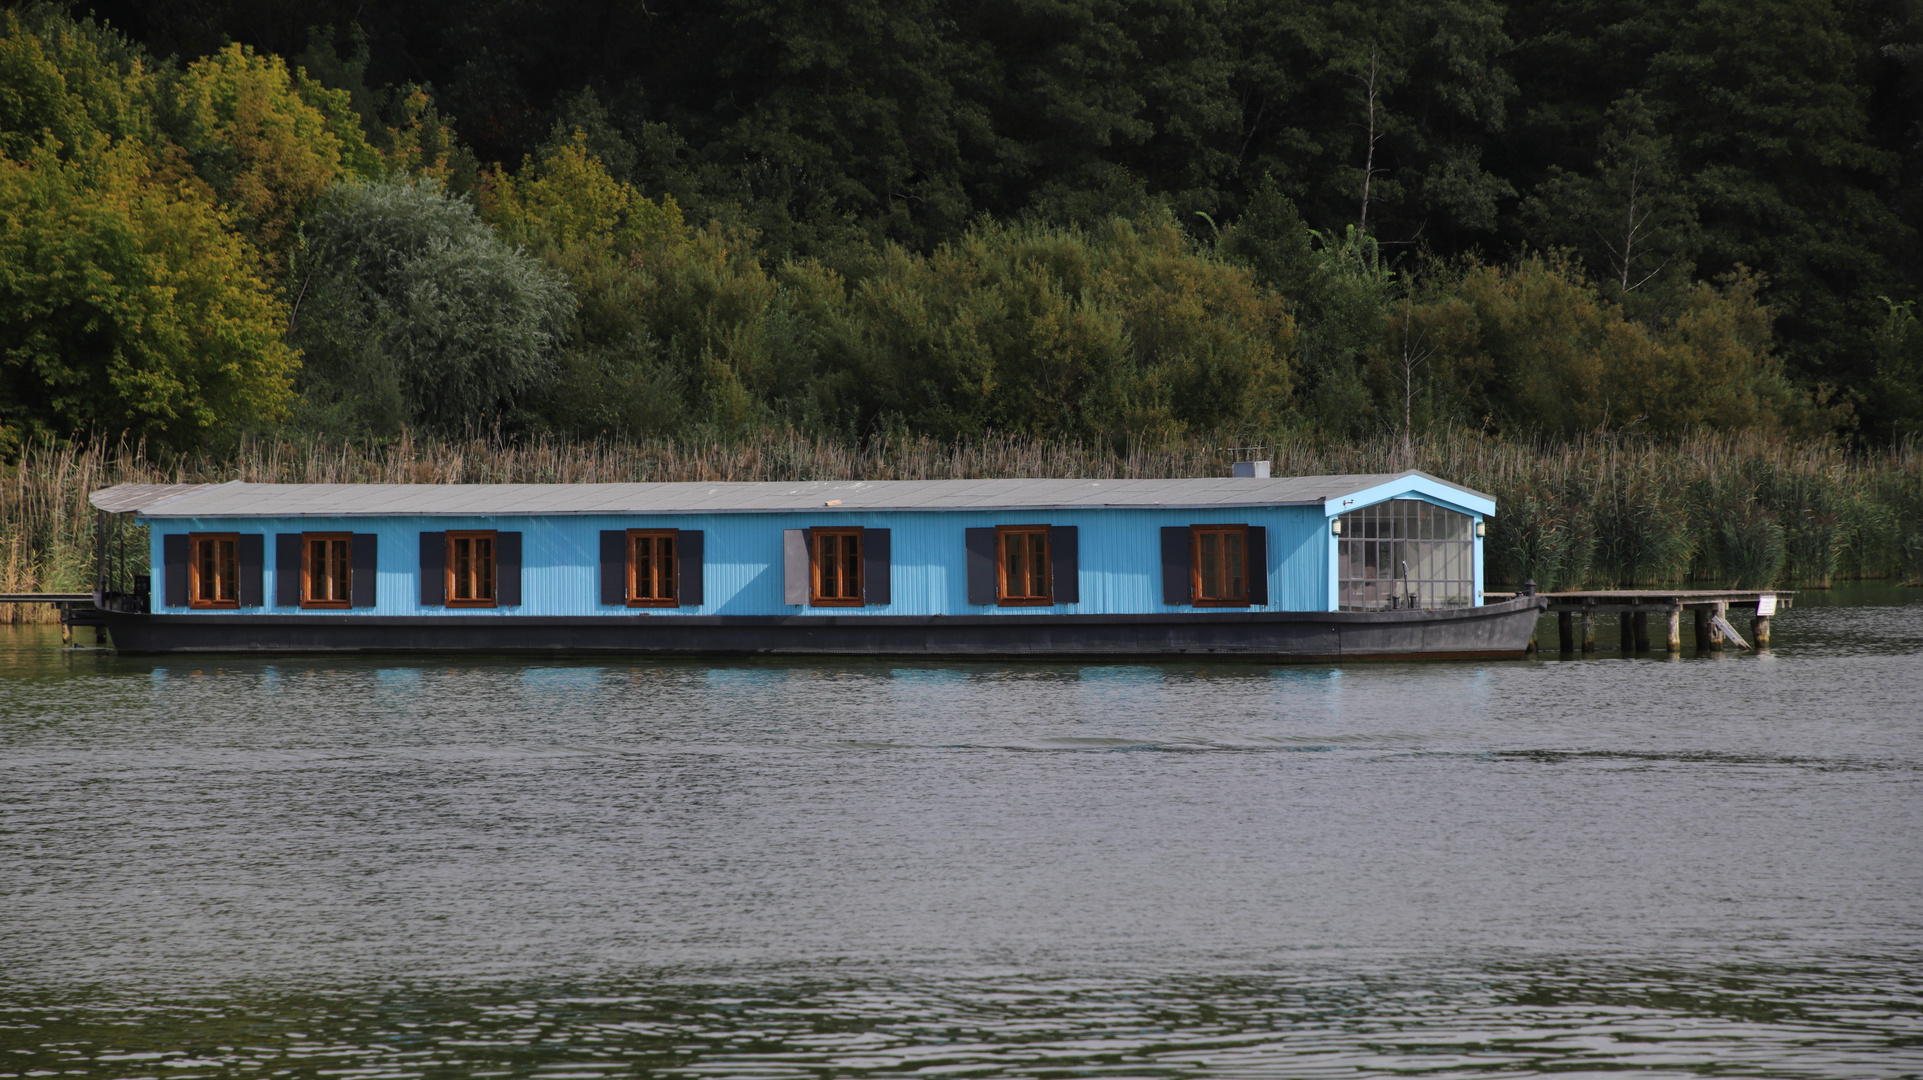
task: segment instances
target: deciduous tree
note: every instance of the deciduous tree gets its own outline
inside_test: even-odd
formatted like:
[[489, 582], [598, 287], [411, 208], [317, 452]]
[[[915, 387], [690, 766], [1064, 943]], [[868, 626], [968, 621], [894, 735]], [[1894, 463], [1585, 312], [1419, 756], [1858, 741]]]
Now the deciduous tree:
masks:
[[239, 431], [276, 422], [285, 414], [297, 358], [284, 342], [285, 308], [256, 274], [258, 259], [247, 243], [229, 230], [221, 213], [194, 189], [157, 176], [139, 144], [95, 136], [76, 148], [49, 139], [20, 159], [0, 158], [0, 422], [10, 433], [148, 437], [179, 448], [223, 440]]
[[222, 200], [234, 208], [237, 222], [263, 250], [277, 256], [290, 244], [300, 213], [342, 175], [378, 175], [380, 159], [366, 143], [346, 94], [296, 76], [279, 57], [258, 55], [245, 46], [234, 44], [188, 65], [173, 86], [165, 126]]
[[366, 183], [346, 182], [333, 188], [308, 225], [306, 244], [296, 253], [290, 290], [296, 302], [292, 339], [307, 352], [301, 402], [306, 423], [327, 430], [396, 432], [401, 423], [454, 435], [520, 421], [530, 396], [545, 388], [575, 302], [561, 280], [534, 258], [504, 243], [466, 201], [449, 196], [432, 180], [393, 178]]

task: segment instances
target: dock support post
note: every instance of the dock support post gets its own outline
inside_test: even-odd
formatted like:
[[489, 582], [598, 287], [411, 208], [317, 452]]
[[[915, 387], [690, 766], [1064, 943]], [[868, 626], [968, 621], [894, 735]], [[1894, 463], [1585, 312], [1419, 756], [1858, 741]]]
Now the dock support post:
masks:
[[1650, 649], [1650, 640], [1648, 622], [1648, 613], [1639, 611], [1634, 614], [1632, 621], [1635, 647], [1638, 654], [1647, 653]]
[[1670, 654], [1681, 654], [1681, 632], [1680, 607], [1671, 607], [1666, 616], [1666, 651]]
[[1710, 620], [1710, 612], [1702, 607], [1692, 608], [1694, 627], [1694, 638], [1698, 653], [1708, 651], [1712, 630]]
[[1591, 654], [1597, 652], [1597, 645], [1595, 621], [1595, 614], [1593, 610], [1593, 600], [1585, 600], [1585, 609], [1581, 616], [1581, 651], [1586, 654]]
[[1634, 656], [1634, 632], [1633, 625], [1634, 617], [1629, 611], [1625, 610], [1619, 613], [1619, 630], [1621, 651], [1626, 656]]
[[1572, 654], [1575, 650], [1575, 645], [1572, 613], [1568, 611], [1558, 612], [1559, 652], [1563, 655]]
[[1765, 650], [1770, 647], [1770, 616], [1758, 615], [1752, 620], [1752, 643], [1757, 651]]
[[73, 640], [72, 627], [71, 623], [67, 620], [64, 610], [61, 613], [61, 638], [63, 646], [71, 646]]
[[[1710, 628], [1709, 645], [1711, 653], [1720, 653], [1724, 652], [1725, 638], [1719, 624], [1712, 619]], [[1719, 600], [1716, 604], [1715, 615], [1726, 618], [1727, 603]]]

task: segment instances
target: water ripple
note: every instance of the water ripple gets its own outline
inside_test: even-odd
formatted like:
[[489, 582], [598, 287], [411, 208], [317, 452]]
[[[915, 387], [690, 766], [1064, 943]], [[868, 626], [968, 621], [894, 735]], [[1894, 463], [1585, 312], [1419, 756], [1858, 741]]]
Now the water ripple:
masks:
[[60, 651], [50, 631], [0, 627], [0, 1077], [888, 1077], [1601, 1076], [1923, 1077], [1923, 590], [1799, 597], [1769, 655], [1268, 669], [1249, 664], [515, 663], [496, 658], [204, 658], [156, 661]]

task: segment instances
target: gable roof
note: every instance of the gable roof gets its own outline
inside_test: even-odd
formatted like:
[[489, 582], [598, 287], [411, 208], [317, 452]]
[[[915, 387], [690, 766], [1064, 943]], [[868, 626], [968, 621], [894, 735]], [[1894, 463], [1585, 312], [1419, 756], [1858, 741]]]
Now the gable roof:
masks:
[[1404, 473], [1270, 478], [1125, 479], [979, 479], [908, 481], [689, 482], [574, 484], [289, 484], [119, 485], [94, 492], [89, 499], [97, 509], [156, 518], [428, 516], [520, 516], [610, 514], [686, 514], [918, 510], [982, 510], [1132, 508], [1196, 508], [1317, 505], [1418, 480], [1431, 496], [1487, 513], [1493, 510], [1492, 497], [1417, 471]]

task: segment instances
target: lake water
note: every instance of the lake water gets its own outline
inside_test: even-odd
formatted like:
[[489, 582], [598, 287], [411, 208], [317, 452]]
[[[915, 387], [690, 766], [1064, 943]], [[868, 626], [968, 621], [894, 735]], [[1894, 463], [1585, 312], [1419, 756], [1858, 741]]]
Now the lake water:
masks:
[[1777, 620], [1770, 654], [1284, 668], [1208, 665], [523, 663], [484, 659], [142, 659], [58, 649], [57, 629], [0, 627], [0, 1076], [578, 1077], [1567, 1075], [1850, 1077], [1923, 1075], [1923, 590], [1866, 587], [1807, 594]]

